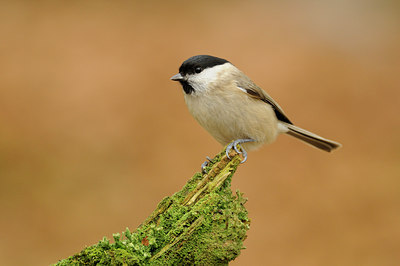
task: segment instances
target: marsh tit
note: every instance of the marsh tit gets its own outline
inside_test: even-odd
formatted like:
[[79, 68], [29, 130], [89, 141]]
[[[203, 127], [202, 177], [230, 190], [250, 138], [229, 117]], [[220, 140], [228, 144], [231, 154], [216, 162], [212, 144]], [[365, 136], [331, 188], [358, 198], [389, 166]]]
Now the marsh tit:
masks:
[[180, 82], [183, 88], [185, 101], [192, 116], [219, 142], [223, 145], [227, 145], [226, 151], [227, 157], [232, 148], [243, 155], [243, 163], [247, 160], [247, 150], [255, 150], [264, 144], [268, 144], [274, 141], [281, 132], [297, 138], [315, 147], [328, 152], [340, 147], [339, 143], [324, 138], [294, 125], [275, 100], [253, 82], [242, 72], [227, 60], [208, 55], [196, 55], [183, 62], [179, 69], [179, 73], [173, 76], [171, 80]]

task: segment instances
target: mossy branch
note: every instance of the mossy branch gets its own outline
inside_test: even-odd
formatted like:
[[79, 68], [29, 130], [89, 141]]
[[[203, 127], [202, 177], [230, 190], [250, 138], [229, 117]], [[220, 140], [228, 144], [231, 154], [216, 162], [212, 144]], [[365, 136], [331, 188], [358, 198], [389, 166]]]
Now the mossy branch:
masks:
[[207, 174], [196, 173], [181, 190], [170, 197], [164, 198], [150, 216], [133, 232], [127, 228], [122, 237], [119, 233], [113, 235], [114, 243], [105, 238], [95, 245], [87, 247], [79, 253], [63, 260], [59, 261], [56, 265], [189, 265], [226, 265], [238, 256], [243, 248], [243, 242], [250, 224], [244, 204], [246, 200], [238, 191], [233, 196], [230, 187], [231, 179], [242, 159], [233, 150], [229, 156], [233, 159], [228, 159], [224, 150], [212, 159], [206, 169]]

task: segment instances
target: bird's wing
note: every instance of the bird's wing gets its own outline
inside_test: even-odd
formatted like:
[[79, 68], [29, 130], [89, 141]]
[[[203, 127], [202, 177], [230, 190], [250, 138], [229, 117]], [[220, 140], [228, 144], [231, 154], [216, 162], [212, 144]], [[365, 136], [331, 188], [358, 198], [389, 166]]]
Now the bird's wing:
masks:
[[247, 93], [250, 97], [261, 100], [266, 103], [270, 104], [273, 108], [277, 118], [281, 121], [291, 124], [293, 124], [286, 115], [283, 110], [265, 91], [260, 88], [253, 82], [249, 79], [243, 79], [243, 76], [241, 79], [236, 81], [238, 88]]

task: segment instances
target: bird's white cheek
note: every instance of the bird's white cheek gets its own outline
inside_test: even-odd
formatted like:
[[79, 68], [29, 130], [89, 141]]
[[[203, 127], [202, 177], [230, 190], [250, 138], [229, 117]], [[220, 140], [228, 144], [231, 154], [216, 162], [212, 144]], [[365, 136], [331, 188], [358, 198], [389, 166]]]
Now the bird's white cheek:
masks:
[[189, 84], [193, 87], [194, 91], [194, 92], [192, 96], [198, 95], [203, 93], [203, 92], [207, 91], [208, 87], [208, 83], [202, 82], [192, 81], [194, 80], [188, 80]]
[[197, 74], [191, 75], [188, 79], [189, 84], [194, 88], [195, 92], [200, 93], [206, 91], [209, 87], [210, 89], [210, 85], [216, 82], [218, 75], [219, 67], [214, 67], [216, 68], [211, 68], [203, 70], [201, 73]]

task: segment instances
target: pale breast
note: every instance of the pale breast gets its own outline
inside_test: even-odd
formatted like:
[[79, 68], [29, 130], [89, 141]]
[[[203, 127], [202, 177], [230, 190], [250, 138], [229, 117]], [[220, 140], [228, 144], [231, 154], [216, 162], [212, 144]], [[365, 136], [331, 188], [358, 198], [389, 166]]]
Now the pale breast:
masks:
[[255, 149], [264, 144], [269, 143], [275, 140], [278, 134], [277, 125], [277, 119], [271, 106], [261, 101], [250, 98], [243, 92], [239, 90], [230, 93], [220, 90], [213, 90], [197, 95], [185, 95], [185, 100], [190, 112], [197, 121], [219, 142], [223, 145], [229, 144], [232, 140], [250, 138], [256, 140], [256, 142], [251, 142], [243, 145], [245, 149], [250, 150]]

